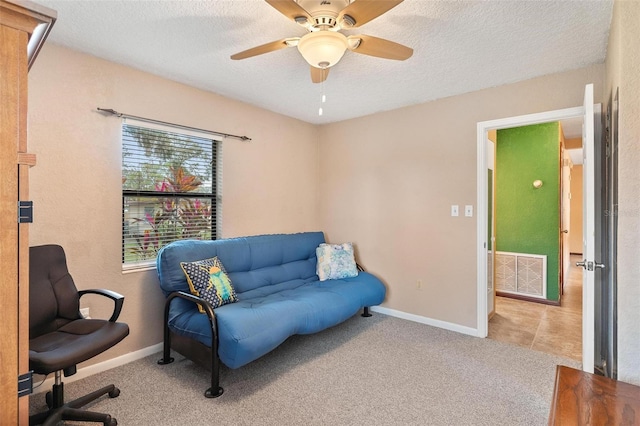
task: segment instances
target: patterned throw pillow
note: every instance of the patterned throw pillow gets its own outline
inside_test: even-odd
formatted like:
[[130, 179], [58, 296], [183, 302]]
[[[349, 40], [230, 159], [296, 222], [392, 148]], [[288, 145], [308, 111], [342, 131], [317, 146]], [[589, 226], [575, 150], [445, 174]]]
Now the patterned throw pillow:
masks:
[[[225, 304], [232, 303], [238, 301], [237, 296], [230, 279], [227, 275], [221, 262], [217, 257], [193, 262], [181, 262], [180, 264], [186, 276], [192, 294], [200, 297], [209, 302], [214, 309]], [[204, 309], [198, 304], [198, 308], [201, 313], [205, 313]]]
[[358, 275], [352, 243], [334, 244], [327, 244], [323, 243], [316, 249], [317, 263], [316, 273], [321, 281], [332, 279], [339, 279], [353, 277]]

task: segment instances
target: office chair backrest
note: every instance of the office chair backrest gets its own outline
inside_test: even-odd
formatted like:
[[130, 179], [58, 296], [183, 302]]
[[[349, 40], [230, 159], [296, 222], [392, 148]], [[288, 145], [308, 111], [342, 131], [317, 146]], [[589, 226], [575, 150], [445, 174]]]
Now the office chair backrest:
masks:
[[30, 297], [29, 323], [30, 331], [30, 339], [51, 332], [72, 321], [81, 318], [79, 311], [79, 298], [76, 286], [67, 269], [66, 258], [63, 248], [58, 245], [45, 245], [41, 246], [30, 247]]

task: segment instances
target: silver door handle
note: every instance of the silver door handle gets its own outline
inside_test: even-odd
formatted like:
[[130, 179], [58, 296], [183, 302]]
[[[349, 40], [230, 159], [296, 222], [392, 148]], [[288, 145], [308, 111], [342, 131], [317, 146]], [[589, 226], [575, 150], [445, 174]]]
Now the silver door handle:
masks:
[[576, 266], [581, 267], [589, 271], [594, 271], [595, 268], [604, 269], [605, 265], [604, 264], [591, 261], [587, 261], [585, 258], [584, 260], [580, 262], [576, 262]]

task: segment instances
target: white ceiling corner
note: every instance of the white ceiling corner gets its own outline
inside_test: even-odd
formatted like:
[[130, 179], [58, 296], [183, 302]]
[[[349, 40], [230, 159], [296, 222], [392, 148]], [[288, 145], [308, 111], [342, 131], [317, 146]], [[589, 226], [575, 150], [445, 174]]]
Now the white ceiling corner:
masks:
[[558, 72], [566, 71], [604, 62], [612, 11], [612, 0], [569, 1], [563, 0], [539, 0], [517, 1], [506, 0], [470, 1], [407, 0], [380, 17], [347, 34], [361, 33], [384, 38], [412, 47], [415, 55], [403, 62], [375, 58], [347, 51], [341, 61], [332, 69], [324, 87], [327, 98], [323, 116], [317, 116], [322, 85], [311, 83], [308, 66], [294, 47], [239, 61], [231, 61], [230, 55], [267, 42], [302, 35], [306, 32], [262, 0], [181, 1], [177, 0], [118, 0], [100, 1], [78, 0], [37, 0], [42, 4], [58, 11], [58, 19], [48, 39], [55, 43], [261, 107], [308, 122], [318, 124], [338, 121]]

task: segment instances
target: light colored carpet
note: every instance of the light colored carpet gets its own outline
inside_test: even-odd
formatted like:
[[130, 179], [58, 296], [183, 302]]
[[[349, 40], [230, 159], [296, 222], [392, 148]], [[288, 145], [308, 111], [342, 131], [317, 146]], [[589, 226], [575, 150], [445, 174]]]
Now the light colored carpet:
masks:
[[[375, 313], [370, 319], [357, 316], [331, 329], [312, 335], [292, 337], [273, 352], [239, 369], [222, 368], [221, 383], [226, 392], [218, 399], [207, 399], [202, 395], [209, 383], [208, 371], [176, 354], [174, 364], [162, 366], [156, 364], [159, 354], [65, 385], [68, 400], [97, 389], [104, 384], [114, 383], [122, 390], [119, 398], [104, 397], [90, 406], [91, 410], [111, 413], [121, 425], [364, 425], [546, 425], [553, 389], [556, 364], [580, 367], [575, 361], [487, 339], [480, 339]], [[31, 397], [31, 413], [44, 410], [44, 393]]]

